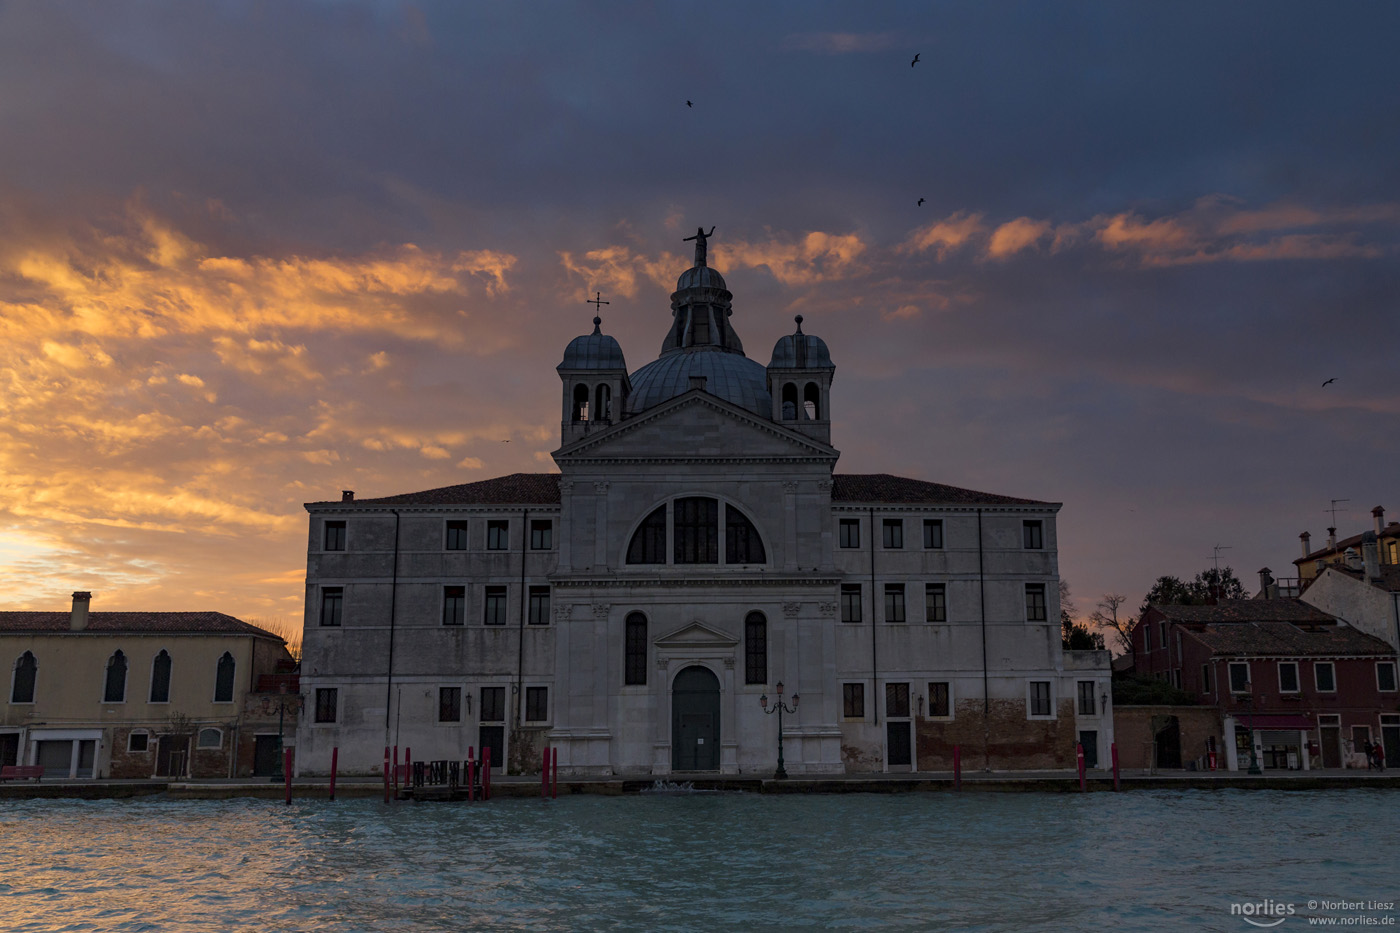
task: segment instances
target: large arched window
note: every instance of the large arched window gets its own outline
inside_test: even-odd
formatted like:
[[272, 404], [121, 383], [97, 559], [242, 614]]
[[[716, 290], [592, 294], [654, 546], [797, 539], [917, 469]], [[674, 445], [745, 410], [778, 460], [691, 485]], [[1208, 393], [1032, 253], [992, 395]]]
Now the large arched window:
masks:
[[798, 420], [798, 391], [796, 385], [792, 383], [785, 383], [782, 389], [782, 420]]
[[217, 663], [214, 702], [224, 703], [233, 701], [234, 693], [235, 660], [229, 652], [224, 652]]
[[611, 419], [611, 389], [607, 384], [600, 384], [596, 391], [596, 403], [593, 410], [593, 416], [595, 420], [607, 421]]
[[172, 666], [171, 658], [167, 651], [161, 650], [153, 661], [149, 697], [149, 703], [168, 703], [170, 699], [171, 670]]
[[726, 504], [725, 514], [726, 532], [726, 564], [751, 564], [766, 563], [766, 555], [762, 541], [756, 529], [746, 516], [730, 505]]
[[589, 420], [589, 390], [587, 386], [579, 384], [575, 388], [573, 394], [573, 400], [571, 420], [576, 422]]
[[664, 564], [666, 560], [666, 506], [663, 505], [652, 512], [644, 521], [634, 534], [627, 553], [627, 564]]
[[745, 623], [745, 684], [766, 684], [768, 677], [766, 625], [766, 617], [760, 612], [755, 611], [748, 614]]
[[128, 664], [125, 655], [121, 650], [117, 650], [111, 657], [107, 665], [103, 698], [106, 703], [123, 703], [125, 698], [126, 678]]
[[674, 563], [679, 564], [717, 564], [719, 560], [718, 537], [718, 503], [715, 499], [704, 497], [692, 497], [674, 500]]
[[645, 685], [647, 681], [647, 619], [641, 612], [635, 612], [628, 615], [625, 622], [625, 633], [624, 684], [629, 685]]
[[11, 696], [10, 703], [34, 703], [37, 670], [37, 662], [31, 651], [25, 651], [18, 659], [14, 667]]
[[820, 409], [820, 388], [815, 382], [808, 382], [804, 388], [804, 414], [807, 420], [820, 420], [822, 416]]

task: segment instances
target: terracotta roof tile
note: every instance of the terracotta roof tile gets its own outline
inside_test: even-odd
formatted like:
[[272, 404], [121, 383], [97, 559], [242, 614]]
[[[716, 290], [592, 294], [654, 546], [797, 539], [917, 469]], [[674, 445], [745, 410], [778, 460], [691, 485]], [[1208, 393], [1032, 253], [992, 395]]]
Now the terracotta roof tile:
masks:
[[887, 474], [833, 474], [832, 501], [871, 503], [917, 503], [966, 505], [989, 504], [1054, 505], [1047, 502], [988, 493]]
[[1252, 622], [1248, 623], [1207, 624], [1200, 630], [1188, 630], [1185, 634], [1209, 647], [1215, 654], [1245, 657], [1293, 657], [1394, 656], [1396, 652], [1383, 640], [1345, 625], [1323, 625], [1310, 632], [1288, 622]]
[[1169, 621], [1212, 623], [1279, 622], [1331, 623], [1336, 621], [1335, 617], [1296, 598], [1223, 600], [1217, 605], [1151, 605], [1150, 611]]
[[[89, 613], [86, 633], [153, 633], [190, 634], [203, 633], [255, 635], [283, 641], [281, 637], [228, 615], [214, 611], [172, 612], [132, 611], [128, 612], [94, 611]], [[0, 611], [0, 632], [67, 632], [71, 630], [71, 611]]]
[[347, 502], [335, 501], [307, 503], [306, 508], [343, 506], [350, 508], [361, 506], [420, 505], [539, 505], [559, 504], [560, 500], [559, 485], [560, 473], [516, 473], [482, 481], [372, 499], [358, 499]]
[[[1321, 558], [1342, 553], [1348, 548], [1356, 548], [1359, 552], [1365, 532], [1338, 541], [1336, 547], [1324, 547], [1315, 551], [1305, 557], [1297, 558], [1292, 562], [1297, 566]], [[1400, 537], [1400, 522], [1391, 522], [1383, 528], [1377, 538]]]

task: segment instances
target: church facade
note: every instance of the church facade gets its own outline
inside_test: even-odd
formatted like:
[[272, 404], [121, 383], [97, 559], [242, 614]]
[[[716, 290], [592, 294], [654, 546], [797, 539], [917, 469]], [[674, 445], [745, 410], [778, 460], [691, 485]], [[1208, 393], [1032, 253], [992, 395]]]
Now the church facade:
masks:
[[489, 748], [497, 767], [537, 771], [542, 748], [557, 747], [561, 772], [580, 776], [774, 773], [781, 717], [785, 770], [793, 775], [951, 769], [955, 746], [966, 768], [1013, 769], [1073, 767], [1079, 742], [1091, 767], [1106, 764], [1113, 731], [1108, 654], [1061, 650], [1055, 504], [882, 474], [841, 475], [831, 437], [832, 362], [826, 343], [798, 328], [777, 342], [767, 367], [748, 358], [731, 322], [731, 295], [722, 276], [707, 264], [704, 231], [698, 231], [695, 264], [679, 277], [660, 357], [630, 372], [619, 344], [600, 327], [570, 342], [559, 365], [562, 417], [557, 474], [519, 474], [411, 494], [310, 503], [302, 684], [308, 700], [298, 729], [297, 768], [303, 774], [326, 773], [335, 747], [342, 770], [374, 771], [387, 744], [409, 747], [415, 760], [466, 758], [468, 747]]

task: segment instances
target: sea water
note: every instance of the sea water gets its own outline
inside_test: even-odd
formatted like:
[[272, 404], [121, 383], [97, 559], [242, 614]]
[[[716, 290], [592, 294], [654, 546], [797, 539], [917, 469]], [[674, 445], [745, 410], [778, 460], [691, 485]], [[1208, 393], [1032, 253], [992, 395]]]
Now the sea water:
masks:
[[680, 930], [1202, 930], [1299, 929], [1321, 918], [1369, 917], [1347, 925], [1394, 929], [1400, 913], [1384, 906], [1400, 899], [1400, 790], [1359, 789], [1311, 792], [1206, 790], [1058, 793], [943, 793], [818, 795], [686, 794], [494, 800], [488, 803], [383, 803], [376, 800], [192, 801], [151, 798], [107, 801], [21, 800], [0, 802], [0, 928], [9, 931], [239, 931]]

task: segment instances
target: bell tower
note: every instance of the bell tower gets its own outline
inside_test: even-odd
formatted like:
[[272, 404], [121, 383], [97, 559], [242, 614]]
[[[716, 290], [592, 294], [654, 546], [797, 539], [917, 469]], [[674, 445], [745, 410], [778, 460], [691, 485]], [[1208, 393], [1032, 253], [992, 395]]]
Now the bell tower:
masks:
[[768, 387], [772, 400], [772, 418], [826, 444], [830, 444], [830, 390], [835, 368], [826, 345], [820, 338], [802, 332], [802, 314], [794, 318], [797, 325], [796, 333], [779, 338], [774, 348], [771, 362], [767, 368]]
[[607, 426], [621, 419], [631, 387], [623, 353], [616, 339], [601, 332], [601, 317], [594, 316], [594, 332], [575, 338], [567, 347], [562, 361], [556, 368], [562, 383], [561, 445], [566, 445], [587, 436], [591, 431]]

